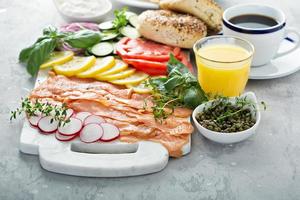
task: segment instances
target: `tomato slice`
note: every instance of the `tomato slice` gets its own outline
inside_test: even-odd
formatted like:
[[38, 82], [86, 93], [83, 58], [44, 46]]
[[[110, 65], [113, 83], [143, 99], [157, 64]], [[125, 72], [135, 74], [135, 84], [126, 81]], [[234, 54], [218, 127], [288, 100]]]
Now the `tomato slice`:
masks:
[[179, 60], [188, 67], [191, 72], [194, 72], [191, 63], [190, 63], [186, 54], [182, 52], [180, 48], [160, 44], [152, 41], [139, 38], [135, 39], [130, 38], [126, 37], [119, 41], [116, 47], [116, 50], [118, 54], [126, 63], [130, 64], [139, 70], [152, 75], [165, 75], [167, 72], [167, 61], [168, 63], [170, 52]]
[[175, 58], [176, 57], [180, 54], [181, 50], [177, 47], [173, 47], [146, 40], [138, 38], [136, 39], [131, 39], [126, 37], [121, 40], [117, 43], [116, 49], [117, 53], [123, 58], [134, 59], [142, 59], [152, 61], [156, 61], [161, 62], [168, 61], [170, 53], [174, 54]]
[[146, 73], [150, 75], [164, 75], [167, 73], [167, 69], [166, 62], [162, 63], [158, 62], [145, 60], [139, 59], [123, 59], [123, 61], [131, 65], [137, 69]]

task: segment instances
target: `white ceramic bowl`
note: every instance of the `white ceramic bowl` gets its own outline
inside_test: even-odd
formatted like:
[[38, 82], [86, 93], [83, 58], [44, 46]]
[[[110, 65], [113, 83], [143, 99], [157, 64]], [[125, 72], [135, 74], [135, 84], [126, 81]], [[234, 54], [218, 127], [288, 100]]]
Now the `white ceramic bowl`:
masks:
[[[259, 124], [261, 119], [261, 115], [258, 106], [257, 98], [253, 92], [248, 92], [242, 95], [242, 97], [246, 95], [248, 99], [254, 101], [257, 112], [256, 110], [256, 114], [255, 116], [254, 108], [249, 108], [252, 109], [252, 117], [256, 118], [256, 123], [250, 128], [246, 130], [238, 132], [230, 133], [225, 133], [217, 132], [209, 130], [204, 127], [196, 120], [196, 116], [198, 113], [203, 111], [204, 107], [208, 107], [211, 105], [212, 101], [199, 105], [193, 112], [192, 117], [195, 125], [200, 133], [205, 137], [213, 141], [226, 144], [239, 142], [244, 140], [254, 134]], [[230, 102], [234, 102], [234, 98], [230, 98]]]
[[98, 15], [92, 17], [76, 16], [69, 15], [61, 10], [59, 4], [60, 6], [59, 1], [62, 1], [60, 0], [53, 0], [56, 7], [59, 12], [63, 18], [69, 22], [93, 22], [98, 23], [104, 20], [107, 16], [106, 16], [112, 9], [112, 2], [111, 4], [110, 0], [98, 0], [102, 3], [107, 4], [107, 8], [104, 10], [98, 13]]
[[121, 4], [133, 7], [144, 9], [159, 9], [159, 5], [155, 3], [153, 3], [147, 0], [114, 0], [117, 2]]

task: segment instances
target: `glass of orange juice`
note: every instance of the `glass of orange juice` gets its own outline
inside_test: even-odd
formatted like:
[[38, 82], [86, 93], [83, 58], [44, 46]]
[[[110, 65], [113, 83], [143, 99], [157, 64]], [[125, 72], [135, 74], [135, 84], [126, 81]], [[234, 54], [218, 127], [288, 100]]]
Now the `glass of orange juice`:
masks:
[[211, 36], [199, 40], [194, 44], [194, 49], [198, 71], [198, 81], [204, 91], [211, 97], [216, 95], [229, 96], [239, 96], [244, 91], [248, 78], [252, 59], [254, 51], [253, 45], [249, 42], [240, 38], [232, 36]]

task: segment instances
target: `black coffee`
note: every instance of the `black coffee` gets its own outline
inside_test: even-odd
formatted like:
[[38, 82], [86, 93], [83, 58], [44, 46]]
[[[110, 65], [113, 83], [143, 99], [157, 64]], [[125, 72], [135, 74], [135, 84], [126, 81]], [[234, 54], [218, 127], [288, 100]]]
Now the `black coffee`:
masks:
[[245, 28], [249, 28], [258, 29], [272, 27], [278, 24], [278, 22], [274, 19], [270, 17], [262, 15], [252, 14], [244, 14], [246, 15], [241, 15], [231, 18], [229, 21], [234, 24], [241, 27]]

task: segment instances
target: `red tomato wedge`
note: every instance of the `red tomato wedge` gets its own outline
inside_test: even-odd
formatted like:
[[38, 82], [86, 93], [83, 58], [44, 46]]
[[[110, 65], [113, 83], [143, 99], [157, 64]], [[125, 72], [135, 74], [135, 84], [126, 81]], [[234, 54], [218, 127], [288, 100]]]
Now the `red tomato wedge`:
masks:
[[150, 61], [146, 60], [138, 59], [125, 59], [124, 57], [123, 61], [133, 66], [137, 69], [144, 72], [149, 74], [150, 75], [165, 75], [167, 71], [166, 68], [166, 62], [161, 63], [161, 62]]
[[192, 66], [188, 59], [187, 55], [181, 51], [179, 47], [173, 47], [157, 43], [152, 41], [139, 38], [133, 39], [125, 37], [119, 41], [116, 47], [117, 54], [123, 59], [123, 61], [131, 65], [137, 69], [146, 73], [150, 75], [167, 75], [167, 63], [170, 57], [171, 53], [180, 61], [189, 68], [192, 73], [193, 71]]
[[172, 47], [165, 45], [159, 44], [151, 41], [138, 38], [136, 39], [131, 39], [126, 37], [121, 40], [118, 43], [116, 47], [117, 52], [122, 58], [139, 59], [143, 59], [151, 61], [161, 61], [159, 62], [168, 61], [169, 59], [169, 53], [173, 53], [175, 57], [181, 53], [180, 48], [176, 47]]

